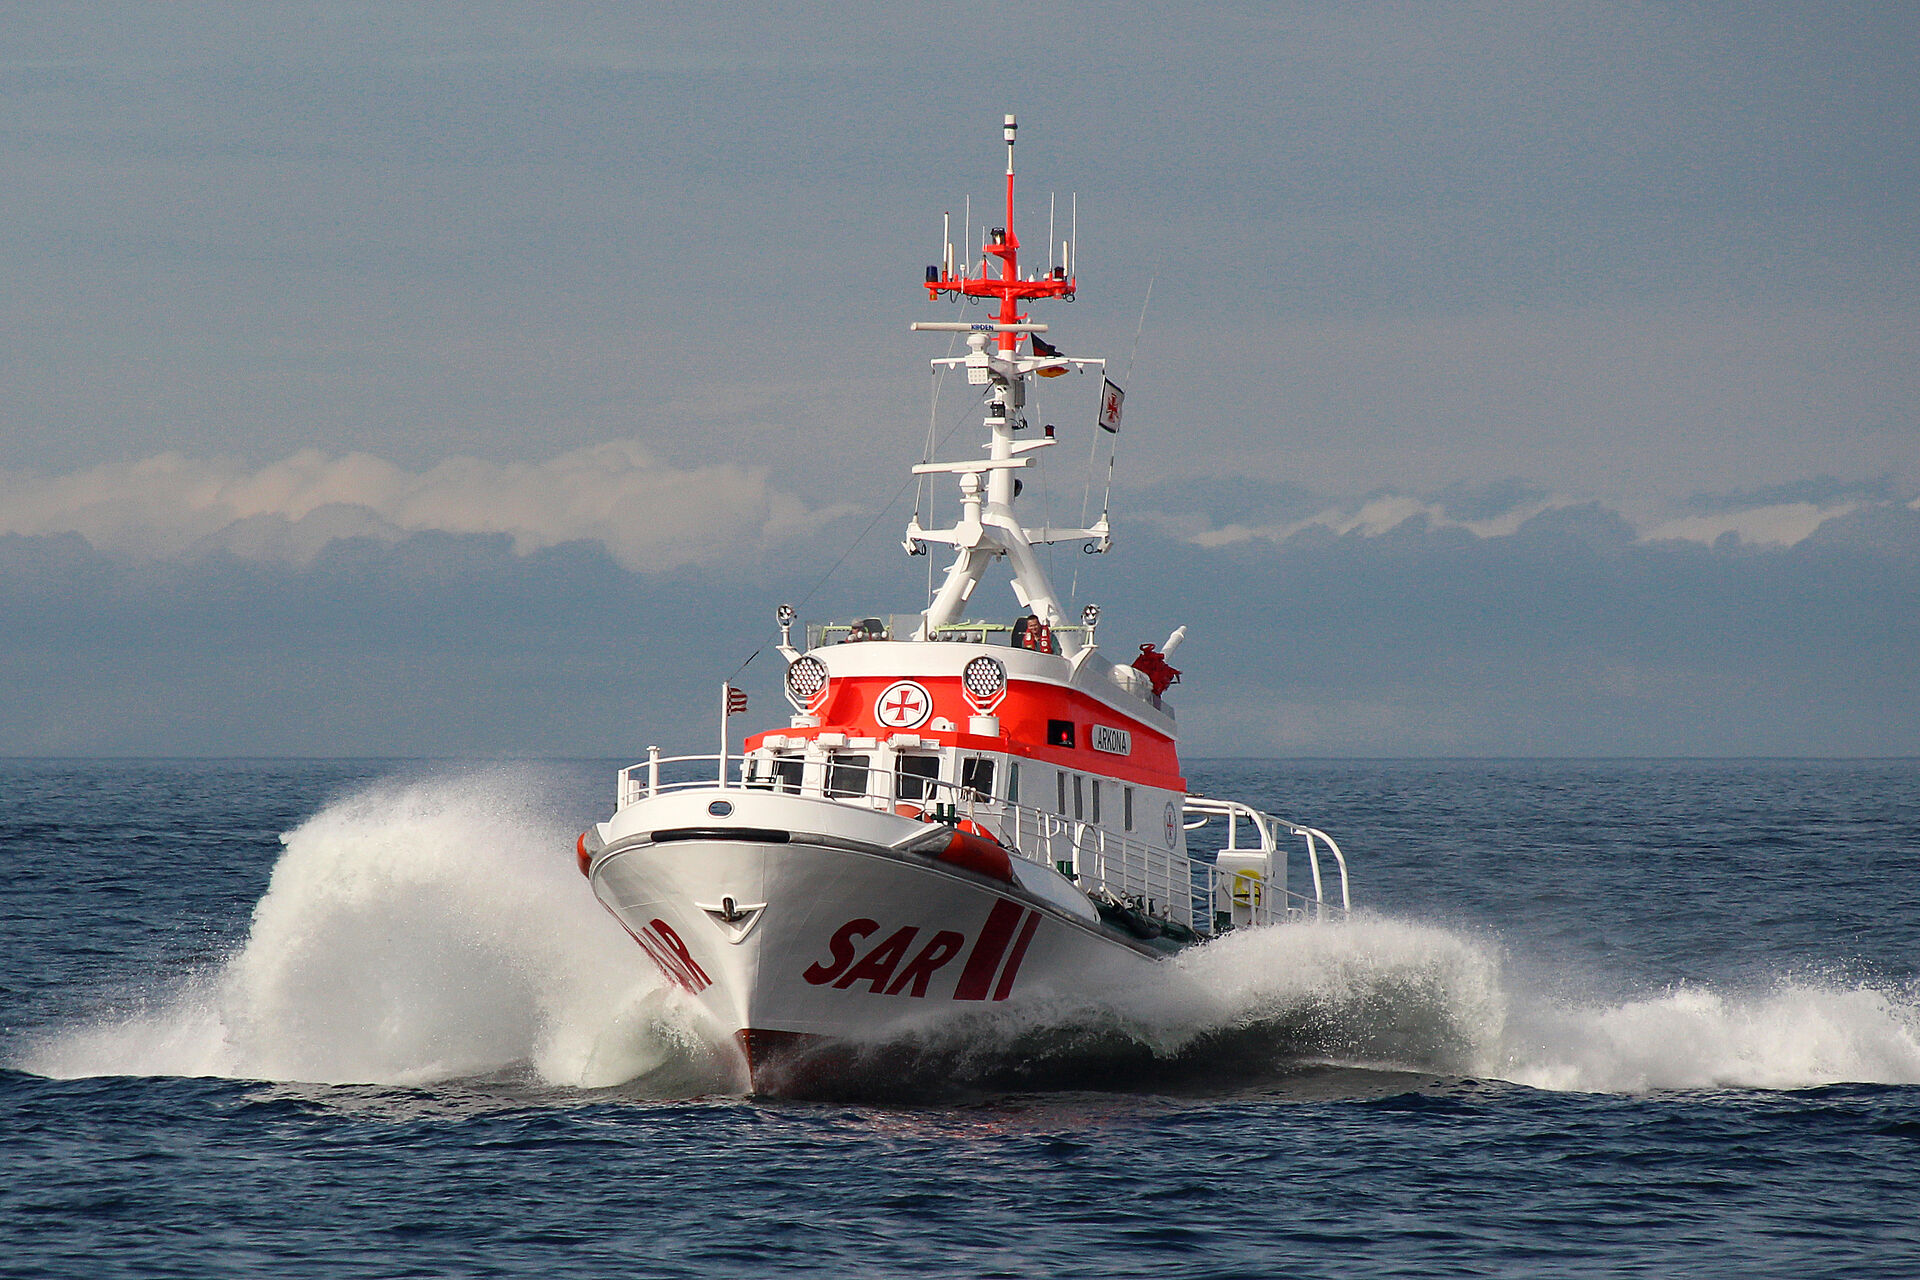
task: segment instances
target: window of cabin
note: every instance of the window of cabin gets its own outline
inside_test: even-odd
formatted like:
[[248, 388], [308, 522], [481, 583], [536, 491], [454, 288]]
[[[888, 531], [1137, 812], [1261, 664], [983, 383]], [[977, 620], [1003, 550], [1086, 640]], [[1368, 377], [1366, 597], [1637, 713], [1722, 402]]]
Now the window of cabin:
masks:
[[1134, 790], [1131, 786], [1123, 787], [1123, 807], [1124, 829], [1129, 832], [1134, 829]]
[[1064, 817], [1068, 811], [1067, 800], [1068, 782], [1066, 773], [1059, 770], [1056, 774], [1057, 788], [1057, 813]]
[[1017, 803], [1020, 798], [1019, 792], [1020, 766], [1018, 760], [1010, 760], [1009, 765], [1006, 799], [1012, 803]]
[[987, 757], [968, 757], [962, 761], [961, 786], [976, 799], [989, 799], [993, 794], [995, 760]]
[[800, 756], [777, 756], [756, 754], [748, 757], [745, 785], [751, 788], [799, 793], [805, 762]]
[[868, 793], [868, 776], [870, 757], [864, 754], [846, 754], [836, 753], [830, 757], [827, 770], [826, 793], [829, 797], [865, 797]]
[[940, 764], [939, 757], [926, 755], [902, 755], [897, 758], [896, 798], [906, 800], [924, 800], [935, 796]]
[[1073, 815], [1076, 820], [1083, 819], [1083, 779], [1081, 775], [1075, 774], [1072, 779], [1073, 803]]
[[1091, 795], [1090, 820], [1097, 824], [1101, 819], [1101, 782], [1095, 778], [1091, 783]]

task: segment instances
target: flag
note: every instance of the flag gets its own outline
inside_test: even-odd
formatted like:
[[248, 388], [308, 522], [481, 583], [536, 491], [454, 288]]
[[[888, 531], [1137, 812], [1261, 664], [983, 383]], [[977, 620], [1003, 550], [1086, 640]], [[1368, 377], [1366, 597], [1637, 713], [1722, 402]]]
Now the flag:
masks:
[[744, 691], [728, 686], [726, 692], [726, 714], [730, 715], [744, 713], [748, 706], [748, 694]]
[[[1045, 359], [1061, 359], [1061, 351], [1035, 333], [1031, 338], [1033, 356]], [[1045, 367], [1034, 371], [1041, 377], [1056, 377], [1064, 375], [1067, 371], [1064, 367]]]
[[1117, 434], [1121, 423], [1124, 394], [1122, 389], [1107, 379], [1103, 379], [1103, 386], [1099, 416], [1099, 426], [1109, 432]]

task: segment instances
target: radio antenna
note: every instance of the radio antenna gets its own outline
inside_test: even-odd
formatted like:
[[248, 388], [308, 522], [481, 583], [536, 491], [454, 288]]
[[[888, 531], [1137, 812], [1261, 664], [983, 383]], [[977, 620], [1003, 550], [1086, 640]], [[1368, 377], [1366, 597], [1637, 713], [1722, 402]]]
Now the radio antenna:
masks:
[[1048, 238], [1049, 256], [1048, 273], [1050, 277], [1054, 267], [1054, 263], [1055, 213], [1056, 195], [1050, 192], [1049, 201], [1049, 227]]

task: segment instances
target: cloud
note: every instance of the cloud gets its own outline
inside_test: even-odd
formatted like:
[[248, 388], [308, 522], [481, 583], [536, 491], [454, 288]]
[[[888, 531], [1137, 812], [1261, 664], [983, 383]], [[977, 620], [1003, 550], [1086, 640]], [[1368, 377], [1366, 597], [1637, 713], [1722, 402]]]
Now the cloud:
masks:
[[725, 463], [685, 469], [666, 465], [635, 441], [615, 441], [562, 454], [542, 462], [496, 463], [470, 457], [451, 458], [416, 473], [367, 453], [328, 454], [311, 448], [254, 469], [232, 458], [193, 458], [174, 452], [57, 475], [0, 471], [0, 535], [78, 534], [97, 549], [143, 559], [191, 558], [221, 549], [248, 559], [306, 563], [331, 541], [356, 537], [394, 543], [414, 533], [505, 534], [521, 556], [569, 542], [598, 542], [624, 569], [662, 571], [746, 556], [816, 531], [846, 509], [813, 506], [772, 486], [762, 471]]
[[[1555, 506], [1497, 537], [1434, 524], [1426, 511], [1383, 533], [1318, 531], [1209, 549], [1123, 515], [1114, 555], [1090, 558], [1059, 548], [1056, 585], [1104, 608], [1100, 644], [1119, 659], [1187, 624], [1174, 700], [1189, 755], [1910, 754], [1920, 749], [1920, 688], [1913, 680], [1920, 623], [1920, 510], [1889, 500], [1829, 520], [1795, 546], [1643, 540], [1621, 515], [1595, 503]], [[675, 572], [633, 572], [591, 538], [518, 554], [513, 534], [420, 531], [397, 538], [334, 538], [308, 561], [230, 554], [138, 558], [97, 550], [78, 534], [0, 535], [0, 667], [16, 676], [0, 706], [0, 754], [633, 754], [643, 742], [704, 750], [715, 686], [726, 680], [752, 693], [755, 725], [780, 722], [780, 662], [767, 646], [775, 603], [791, 600], [807, 621], [909, 609], [922, 602], [920, 576], [888, 538], [870, 539], [823, 584], [833, 554], [750, 558], [746, 574], [692, 563]], [[367, 510], [334, 502], [289, 525], [282, 515], [253, 516], [222, 531], [228, 545], [262, 527], [321, 534], [320, 522]], [[1001, 577], [974, 596], [976, 616], [1011, 618], [1018, 608]], [[1540, 499], [1512, 490], [1521, 509]]]
[[1850, 503], [1828, 506], [1801, 502], [1769, 505], [1745, 510], [1684, 517], [1664, 522], [1644, 534], [1648, 541], [1671, 540], [1711, 543], [1731, 534], [1743, 543], [1768, 546], [1794, 546], [1804, 541], [1830, 520], [1852, 514], [1861, 504]]
[[636, 725], [704, 724], [712, 690], [772, 628], [773, 594], [704, 567], [640, 575], [623, 568], [599, 545], [581, 540], [520, 556], [506, 536], [422, 532], [396, 542], [336, 541], [305, 565], [225, 556], [142, 560], [96, 551], [77, 535], [0, 536], [0, 596], [9, 606], [0, 635], [0, 665], [15, 677], [0, 704], [0, 753], [403, 755], [527, 753], [568, 755], [636, 752]]
[[1193, 542], [1203, 547], [1220, 547], [1257, 539], [1280, 543], [1309, 530], [1329, 532], [1337, 536], [1380, 537], [1417, 521], [1432, 529], [1459, 528], [1481, 537], [1510, 535], [1529, 519], [1555, 507], [1570, 505], [1566, 500], [1540, 500], [1479, 520], [1456, 519], [1442, 503], [1405, 495], [1389, 494], [1367, 498], [1356, 505], [1328, 507], [1309, 517], [1283, 524], [1253, 527], [1234, 525], [1194, 535]]
[[1410, 532], [1458, 531], [1475, 539], [1508, 538], [1553, 514], [1592, 510], [1620, 526], [1629, 542], [1723, 545], [1725, 539], [1750, 547], [1794, 548], [1827, 528], [1849, 529], [1849, 517], [1883, 510], [1920, 509], [1920, 500], [1905, 505], [1889, 481], [1853, 485], [1819, 478], [1791, 486], [1742, 494], [1695, 495], [1680, 503], [1652, 504], [1628, 514], [1512, 479], [1480, 485], [1456, 484], [1434, 492], [1385, 491], [1351, 498], [1316, 496], [1294, 487], [1243, 483], [1227, 490], [1232, 502], [1200, 500], [1193, 485], [1159, 485], [1140, 494], [1142, 518], [1162, 533], [1208, 551], [1257, 543], [1280, 545], [1301, 537], [1377, 538]]
[[1920, 624], [1920, 511], [1888, 503], [1829, 520], [1797, 545], [1645, 540], [1620, 516], [1594, 503], [1559, 507], [1527, 520], [1511, 535], [1485, 537], [1412, 519], [1385, 535], [1314, 533], [1207, 550], [1139, 525], [1122, 528], [1119, 547], [1133, 571], [1096, 585], [1117, 650], [1188, 625], [1178, 663], [1187, 673], [1175, 694], [1184, 739], [1195, 754], [1524, 755], [1538, 754], [1703, 755], [1909, 754], [1919, 746], [1920, 698], [1912, 679]]

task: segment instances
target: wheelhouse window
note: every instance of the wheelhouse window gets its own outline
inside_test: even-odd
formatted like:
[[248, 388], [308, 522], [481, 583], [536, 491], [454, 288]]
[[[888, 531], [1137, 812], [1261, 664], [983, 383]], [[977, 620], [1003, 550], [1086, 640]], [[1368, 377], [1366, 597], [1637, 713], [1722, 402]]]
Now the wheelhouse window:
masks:
[[804, 763], [799, 756], [764, 756], [756, 754], [748, 759], [745, 785], [751, 788], [797, 793], [800, 789]]
[[975, 799], [987, 799], [993, 795], [995, 760], [987, 757], [967, 757], [962, 764], [961, 786]]
[[934, 797], [940, 768], [940, 757], [928, 755], [902, 755], [897, 758], [896, 798], [906, 800], [925, 800]]
[[870, 760], [869, 755], [836, 753], [830, 757], [827, 768], [826, 793], [829, 797], [865, 797], [868, 793], [868, 779]]

